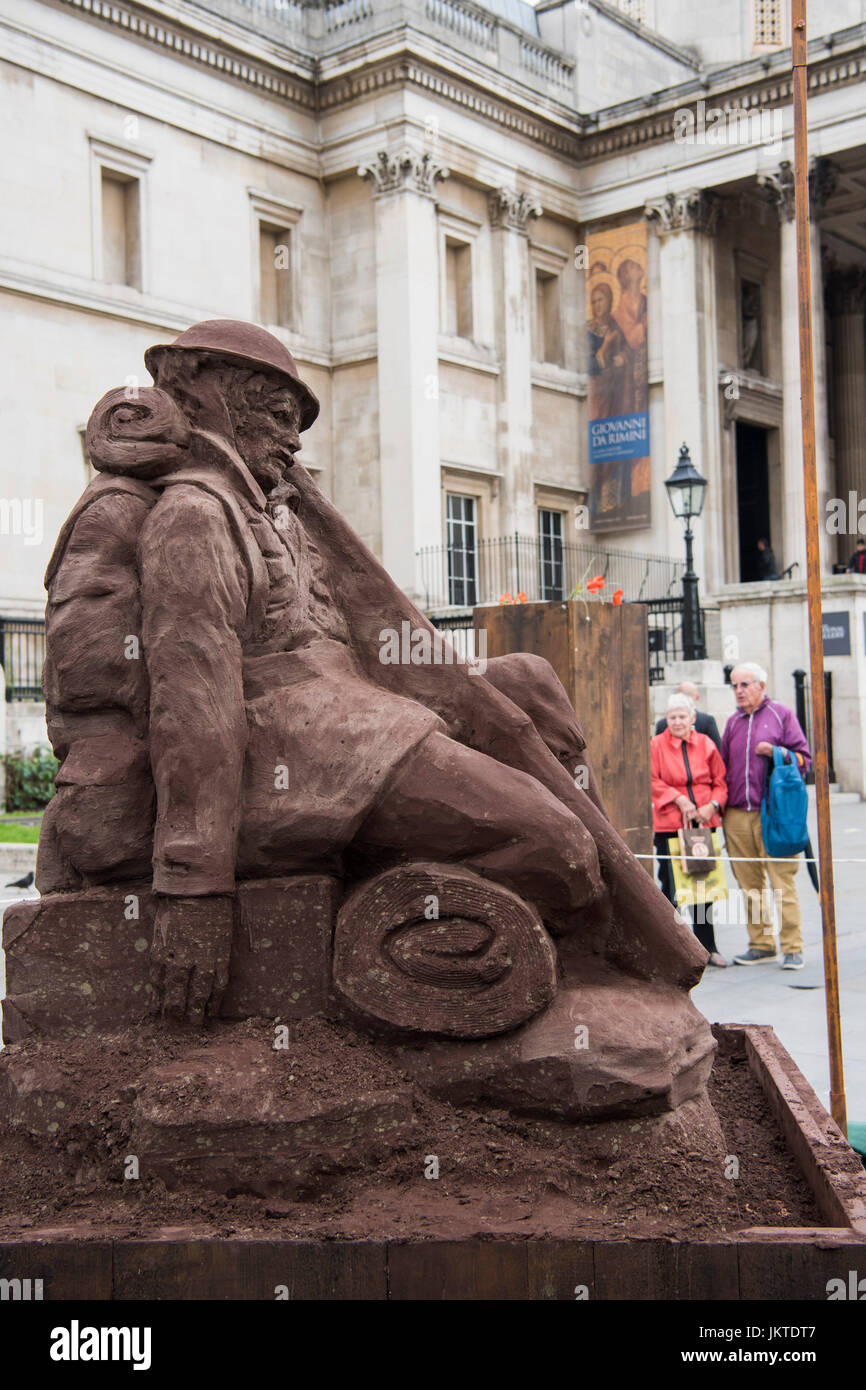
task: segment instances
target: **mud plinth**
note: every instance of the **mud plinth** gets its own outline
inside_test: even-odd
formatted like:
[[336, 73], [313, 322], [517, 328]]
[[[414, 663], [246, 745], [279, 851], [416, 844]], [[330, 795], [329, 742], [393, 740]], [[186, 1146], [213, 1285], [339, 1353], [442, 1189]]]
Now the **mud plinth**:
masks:
[[4, 1175], [0, 1237], [0, 1272], [4, 1278], [42, 1278], [46, 1298], [457, 1298], [827, 1298], [827, 1281], [866, 1267], [866, 1184], [863, 1168], [769, 1029], [724, 1027], [708, 1095], [662, 1115], [589, 1123], [535, 1117], [433, 1097], [402, 1066], [398, 1047], [388, 1056], [359, 1029], [319, 1017], [295, 1023], [222, 1023], [204, 1036], [145, 1027], [99, 1039], [27, 1040], [9, 1047], [0, 1060], [4, 1097], [0, 1154]]

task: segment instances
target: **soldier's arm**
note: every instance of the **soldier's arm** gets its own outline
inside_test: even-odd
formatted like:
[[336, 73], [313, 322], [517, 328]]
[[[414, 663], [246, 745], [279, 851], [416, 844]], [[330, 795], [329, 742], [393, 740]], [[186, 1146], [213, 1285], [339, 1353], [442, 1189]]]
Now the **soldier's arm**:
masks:
[[142, 642], [150, 688], [150, 751], [157, 801], [154, 847], [154, 889], [159, 896], [153, 960], [163, 973], [158, 981], [165, 1013], [199, 1022], [207, 1005], [215, 1013], [226, 982], [231, 936], [231, 895], [234, 891], [236, 847], [246, 736], [240, 633], [246, 616], [248, 582], [244, 564], [220, 500], [192, 484], [175, 484], [167, 488], [145, 523], [139, 544], [142, 602]]

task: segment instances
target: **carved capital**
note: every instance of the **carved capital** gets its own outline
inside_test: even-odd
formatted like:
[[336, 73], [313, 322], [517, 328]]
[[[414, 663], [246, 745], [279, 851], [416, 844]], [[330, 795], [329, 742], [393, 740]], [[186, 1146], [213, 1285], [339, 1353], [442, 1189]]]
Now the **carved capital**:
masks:
[[357, 173], [362, 179], [371, 181], [374, 186], [374, 197], [405, 191], [410, 191], [434, 198], [436, 182], [449, 176], [450, 170], [439, 162], [428, 152], [420, 154], [407, 148], [395, 154], [380, 150], [371, 163], [359, 166]]
[[[776, 171], [758, 176], [758, 182], [776, 208], [780, 222], [791, 222], [795, 214], [795, 192], [794, 171], [791, 162], [786, 160], [781, 162]], [[815, 221], [821, 216], [826, 201], [835, 189], [837, 181], [837, 170], [830, 160], [823, 158], [815, 158], [810, 162], [809, 179], [809, 194], [810, 220]]]
[[700, 232], [711, 235], [715, 233], [721, 212], [721, 201], [711, 190], [693, 189], [678, 193], [668, 193], [658, 198], [649, 200], [645, 205], [644, 214], [649, 223], [661, 237], [681, 231]]
[[856, 266], [833, 267], [825, 279], [825, 294], [828, 311], [834, 317], [844, 315], [863, 315], [866, 310], [866, 267]]
[[491, 193], [488, 200], [489, 213], [491, 224], [494, 228], [502, 228], [515, 231], [528, 236], [529, 219], [541, 216], [543, 210], [541, 204], [524, 192], [518, 194], [513, 190], [503, 187]]

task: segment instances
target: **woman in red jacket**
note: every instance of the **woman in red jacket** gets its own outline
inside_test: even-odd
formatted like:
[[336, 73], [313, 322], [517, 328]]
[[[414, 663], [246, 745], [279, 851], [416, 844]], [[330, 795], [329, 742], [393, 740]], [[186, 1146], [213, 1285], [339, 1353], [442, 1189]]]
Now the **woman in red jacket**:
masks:
[[[675, 904], [673, 869], [668, 855], [676, 852], [676, 833], [685, 824], [715, 828], [721, 824], [721, 815], [727, 800], [725, 769], [721, 756], [709, 737], [694, 730], [695, 710], [692, 701], [682, 694], [673, 694], [668, 703], [666, 729], [651, 739], [651, 760], [654, 841], [659, 861], [659, 880], [662, 891]], [[693, 921], [694, 932], [710, 955], [710, 964], [722, 967], [727, 965], [715, 944], [711, 902], [705, 909], [705, 923]]]

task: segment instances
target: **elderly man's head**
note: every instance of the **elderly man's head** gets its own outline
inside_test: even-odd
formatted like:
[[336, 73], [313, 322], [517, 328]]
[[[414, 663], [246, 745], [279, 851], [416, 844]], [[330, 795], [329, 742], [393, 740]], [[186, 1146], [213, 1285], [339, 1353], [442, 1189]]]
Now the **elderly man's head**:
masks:
[[684, 695], [696, 706], [700, 698], [700, 692], [696, 684], [690, 681], [682, 681], [678, 687], [678, 693]]
[[750, 715], [761, 703], [764, 698], [767, 679], [767, 671], [756, 663], [746, 662], [738, 665], [731, 671], [731, 683], [738, 709]]
[[676, 693], [669, 698], [666, 712], [667, 726], [673, 736], [679, 738], [685, 738], [694, 724], [695, 716], [695, 710], [693, 702], [684, 694]]

